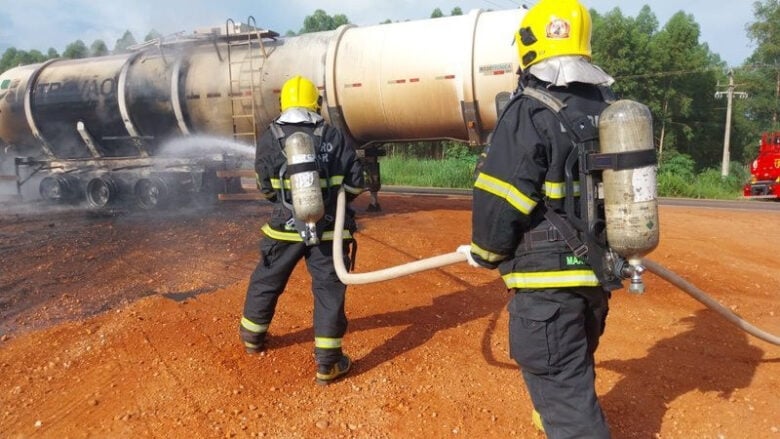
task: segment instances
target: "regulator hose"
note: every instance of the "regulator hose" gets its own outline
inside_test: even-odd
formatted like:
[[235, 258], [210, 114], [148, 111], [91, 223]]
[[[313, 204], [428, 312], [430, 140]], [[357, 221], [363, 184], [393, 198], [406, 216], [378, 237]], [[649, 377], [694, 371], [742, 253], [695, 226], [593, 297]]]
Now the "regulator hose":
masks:
[[416, 261], [372, 272], [362, 273], [348, 273], [343, 258], [335, 256], [343, 253], [343, 244], [342, 239], [344, 226], [346, 203], [344, 188], [342, 186], [338, 192], [333, 244], [334, 265], [339, 279], [345, 284], [363, 284], [384, 281], [431, 269], [466, 261], [466, 255], [454, 252]]
[[[372, 272], [362, 273], [349, 273], [345, 266], [344, 259], [340, 257], [334, 257], [334, 267], [339, 278], [345, 285], [356, 284], [363, 284], [384, 281], [431, 269], [466, 261], [466, 255], [456, 252], [452, 252]], [[717, 313], [733, 324], [752, 335], [771, 344], [780, 345], [780, 337], [762, 330], [749, 323], [693, 285], [678, 275], [667, 269], [658, 263], [648, 259], [642, 259], [642, 265], [647, 269], [678, 288]], [[334, 229], [333, 252], [334, 256], [343, 254], [343, 244], [342, 240], [346, 207], [346, 197], [343, 187], [339, 189], [337, 200], [337, 208]]]
[[642, 265], [649, 270], [678, 288], [717, 313], [733, 324], [752, 335], [771, 344], [780, 345], [780, 337], [762, 330], [749, 323], [727, 308], [716, 301], [701, 290], [673, 272], [656, 262], [646, 259], [642, 259]]

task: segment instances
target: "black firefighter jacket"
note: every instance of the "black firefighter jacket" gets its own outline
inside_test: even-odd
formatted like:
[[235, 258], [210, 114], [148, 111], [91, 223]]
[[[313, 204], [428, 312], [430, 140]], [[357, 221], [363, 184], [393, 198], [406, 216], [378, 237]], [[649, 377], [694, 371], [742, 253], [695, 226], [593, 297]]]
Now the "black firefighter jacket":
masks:
[[[565, 217], [562, 206], [565, 193], [564, 163], [573, 146], [573, 142], [555, 113], [536, 99], [525, 96], [515, 96], [501, 114], [474, 186], [472, 226], [472, 253], [481, 265], [492, 268], [498, 267], [507, 287], [513, 289], [538, 289], [600, 285], [595, 274], [585, 261], [574, 256], [563, 240], [533, 240], [527, 232], [532, 231], [535, 237], [543, 236], [553, 227], [544, 217], [545, 209], [550, 208]], [[568, 115], [586, 116], [596, 129], [599, 115], [607, 105], [600, 90], [594, 85], [573, 83], [566, 87], [550, 87], [545, 89], [565, 104]], [[532, 80], [527, 87], [544, 87], [542, 83]], [[575, 182], [575, 197], [579, 191], [579, 183]]]
[[[294, 124], [288, 123], [278, 125], [286, 136], [299, 132], [305, 132], [313, 137], [326, 215], [317, 224], [317, 231], [322, 240], [332, 240], [338, 190], [343, 185], [348, 203], [363, 191], [364, 183], [364, 176], [361, 162], [357, 158], [355, 150], [340, 130], [321, 121], [317, 124], [305, 123]], [[285, 138], [278, 139], [269, 128], [261, 137], [256, 150], [255, 167], [258, 187], [267, 199], [275, 204], [270, 220], [262, 229], [266, 236], [273, 239], [285, 241], [302, 241], [300, 234], [296, 230], [292, 219], [293, 213], [282, 202], [282, 193], [289, 206], [291, 203], [289, 175], [280, 175], [280, 171], [287, 162], [283, 152]], [[345, 220], [344, 240], [352, 238], [350, 231], [354, 232], [354, 212], [348, 208]], [[321, 136], [315, 135], [315, 127], [322, 125]]]

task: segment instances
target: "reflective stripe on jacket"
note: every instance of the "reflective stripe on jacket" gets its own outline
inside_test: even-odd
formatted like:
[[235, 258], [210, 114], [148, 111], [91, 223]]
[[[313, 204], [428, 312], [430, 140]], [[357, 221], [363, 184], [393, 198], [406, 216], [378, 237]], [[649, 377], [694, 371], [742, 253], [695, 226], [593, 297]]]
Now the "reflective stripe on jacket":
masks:
[[[315, 129], [319, 126], [311, 123], [286, 123], [276, 125], [286, 137], [296, 132], [304, 132], [315, 138], [315, 147], [318, 169], [325, 207], [324, 218], [318, 223], [317, 230], [324, 240], [332, 239], [336, 205], [336, 197], [339, 187], [344, 187], [348, 203], [363, 191], [364, 185], [363, 169], [355, 150], [343, 133], [336, 128], [327, 124], [322, 127], [321, 139], [315, 135]], [[264, 234], [270, 238], [286, 241], [302, 241], [300, 236], [291, 226], [292, 211], [282, 201], [291, 204], [289, 175], [280, 175], [280, 171], [286, 164], [283, 148], [284, 138], [278, 140], [271, 129], [267, 129], [260, 138], [256, 150], [255, 167], [258, 187], [267, 199], [276, 204], [268, 223], [263, 228]], [[354, 230], [354, 212], [348, 208], [345, 220], [345, 239], [352, 238], [350, 230]], [[282, 193], [286, 199], [282, 200]]]
[[[537, 100], [523, 96], [515, 96], [500, 116], [474, 186], [472, 224], [472, 254], [482, 265], [498, 268], [508, 288], [525, 289], [595, 286], [599, 284], [594, 272], [586, 263], [574, 256], [563, 240], [557, 239], [531, 241], [525, 234], [532, 231], [542, 237], [553, 227], [544, 217], [544, 210], [550, 208], [564, 216], [563, 201], [566, 194], [565, 161], [574, 144], [554, 112]], [[598, 87], [575, 83], [565, 87], [550, 87], [545, 89], [566, 105], [566, 110], [584, 116], [596, 126], [600, 112], [607, 106]], [[579, 181], [573, 184], [574, 195], [579, 196]], [[532, 80], [528, 87], [539, 87], [544, 85]]]

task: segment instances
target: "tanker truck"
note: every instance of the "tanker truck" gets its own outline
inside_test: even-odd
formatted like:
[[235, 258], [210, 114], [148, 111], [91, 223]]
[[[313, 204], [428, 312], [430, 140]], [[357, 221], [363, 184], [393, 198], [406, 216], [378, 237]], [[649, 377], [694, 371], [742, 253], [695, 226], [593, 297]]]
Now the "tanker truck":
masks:
[[298, 74], [312, 79], [322, 92], [322, 116], [353, 139], [366, 170], [367, 189], [371, 192], [371, 205], [377, 205], [377, 193], [381, 187], [378, 161], [382, 143], [440, 139], [452, 139], [480, 146], [494, 126], [501, 106], [516, 86], [517, 60], [512, 35], [522, 16], [523, 9], [496, 11], [473, 10], [466, 15], [360, 27], [346, 24], [335, 30], [288, 37], [257, 27], [252, 16], [244, 24], [228, 19], [225, 25], [148, 42], [127, 53], [84, 59], [53, 59], [43, 63], [18, 67], [0, 74], [0, 142], [6, 163], [12, 160], [18, 192], [26, 185], [37, 184], [40, 197], [51, 202], [86, 203], [95, 209], [128, 202], [143, 208], [161, 207], [181, 198], [200, 196], [228, 199], [241, 193], [240, 176], [253, 176], [254, 147], [259, 137], [279, 113], [279, 94], [284, 81]]

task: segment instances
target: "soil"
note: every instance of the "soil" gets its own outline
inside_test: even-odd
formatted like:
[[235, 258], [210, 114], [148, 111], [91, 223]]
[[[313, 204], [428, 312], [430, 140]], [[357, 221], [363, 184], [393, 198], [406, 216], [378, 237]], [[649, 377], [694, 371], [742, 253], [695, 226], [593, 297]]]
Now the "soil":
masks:
[[[530, 423], [531, 404], [518, 369], [508, 354], [506, 304], [509, 298], [496, 272], [461, 263], [381, 283], [349, 286], [347, 309], [350, 325], [343, 345], [355, 361], [354, 370], [343, 380], [322, 388], [314, 383], [311, 282], [302, 263], [294, 272], [272, 325], [268, 352], [248, 356], [238, 342], [237, 328], [249, 275], [257, 262], [259, 230], [269, 212], [267, 204], [234, 201], [215, 208], [157, 214], [94, 215], [78, 210], [23, 212], [1, 208], [0, 222], [0, 438], [262, 437], [267, 438], [543, 438]], [[780, 438], [780, 347], [751, 336], [654, 274], [648, 272], [643, 296], [616, 290], [597, 359], [597, 388], [615, 438]], [[661, 245], [647, 257], [678, 273], [759, 328], [780, 335], [780, 285], [777, 252], [780, 247], [780, 212], [661, 206]], [[356, 272], [366, 272], [448, 252], [470, 239], [470, 199], [381, 193], [382, 213], [367, 212], [367, 195], [356, 200], [360, 228]]]

